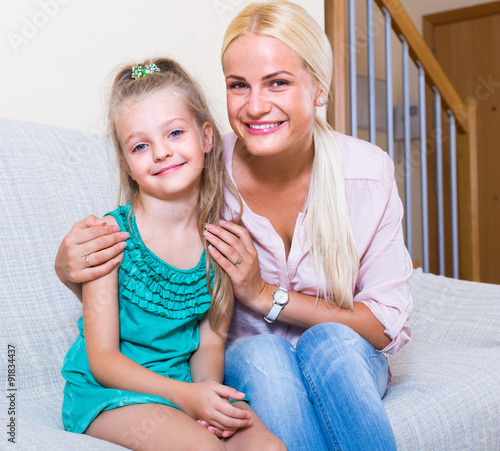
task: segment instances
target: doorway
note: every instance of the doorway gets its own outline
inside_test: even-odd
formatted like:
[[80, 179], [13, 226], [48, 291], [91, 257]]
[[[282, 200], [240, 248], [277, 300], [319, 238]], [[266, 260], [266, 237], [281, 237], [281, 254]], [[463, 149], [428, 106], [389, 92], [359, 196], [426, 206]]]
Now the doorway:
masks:
[[[479, 232], [480, 280], [484, 282], [500, 284], [500, 45], [500, 0], [480, 5], [424, 16], [424, 38], [462, 99], [472, 99], [475, 106], [477, 121], [477, 159], [478, 169], [477, 173], [479, 200]], [[438, 272], [437, 241], [437, 233], [430, 237], [430, 258], [431, 272]], [[429, 204], [434, 203], [435, 183], [434, 177], [429, 177]], [[446, 276], [451, 270], [451, 256], [447, 245], [446, 260]], [[435, 163], [432, 156], [428, 161], [428, 174], [434, 174]], [[449, 185], [449, 178], [444, 177], [443, 182], [445, 186]], [[436, 220], [429, 214], [430, 221]]]

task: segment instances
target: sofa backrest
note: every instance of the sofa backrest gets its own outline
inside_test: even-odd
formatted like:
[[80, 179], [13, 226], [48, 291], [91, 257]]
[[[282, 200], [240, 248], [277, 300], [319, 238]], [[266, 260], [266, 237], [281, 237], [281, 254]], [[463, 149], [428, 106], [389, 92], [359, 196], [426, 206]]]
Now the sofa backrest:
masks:
[[117, 193], [117, 168], [112, 147], [101, 135], [20, 121], [0, 119], [0, 210], [2, 216], [0, 220], [0, 360], [7, 363], [7, 345], [15, 346], [18, 363], [16, 385], [23, 389], [23, 396], [36, 398], [38, 390], [51, 391], [60, 398], [64, 381], [60, 375], [62, 360], [77, 334], [76, 322], [81, 313], [81, 303], [57, 278], [54, 271], [54, 260], [59, 244], [74, 223], [90, 214], [102, 215], [116, 207]]

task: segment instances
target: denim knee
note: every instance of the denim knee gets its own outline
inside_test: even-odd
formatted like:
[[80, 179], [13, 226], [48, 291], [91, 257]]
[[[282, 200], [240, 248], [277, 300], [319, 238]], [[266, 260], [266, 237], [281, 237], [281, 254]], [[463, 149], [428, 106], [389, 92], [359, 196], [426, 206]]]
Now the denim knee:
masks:
[[276, 355], [288, 354], [289, 351], [294, 352], [292, 344], [282, 337], [271, 334], [260, 334], [246, 338], [235, 343], [226, 350], [226, 358], [234, 359], [235, 358], [251, 359], [253, 361], [272, 359]]
[[387, 385], [387, 374], [388, 368], [387, 359], [368, 342], [352, 329], [345, 325], [337, 323], [323, 323], [312, 327], [303, 333], [297, 344], [297, 359], [311, 371], [319, 376], [328, 373], [332, 376], [336, 374], [344, 376], [349, 367], [351, 374], [359, 373], [362, 369], [370, 374], [380, 396], [384, 395]]
[[344, 324], [336, 323], [323, 323], [314, 326], [305, 331], [297, 343], [297, 352], [304, 358], [303, 352], [323, 352], [331, 357], [340, 356], [347, 353], [352, 355], [353, 351], [359, 352], [368, 357], [378, 357], [379, 353], [375, 348], [352, 329]]
[[306, 330], [301, 336], [297, 345], [297, 348], [314, 346], [315, 347], [320, 346], [324, 343], [328, 343], [330, 346], [339, 344], [341, 350], [343, 344], [349, 344], [351, 340], [356, 340], [359, 336], [352, 328], [340, 323], [329, 322], [316, 325]]
[[243, 385], [250, 384], [254, 386], [260, 386], [259, 381], [268, 382], [278, 378], [285, 379], [288, 377], [296, 378], [300, 373], [296, 356], [296, 351], [294, 346], [284, 338], [270, 334], [261, 334], [244, 339], [230, 346], [226, 351], [226, 362], [225, 375], [228, 382], [236, 380]]
[[240, 341], [230, 346], [226, 351], [225, 383], [245, 393], [250, 400], [250, 404], [264, 422], [274, 434], [283, 440], [289, 450], [298, 451], [322, 451], [327, 449], [298, 361], [295, 347], [285, 339], [276, 335], [261, 334]]

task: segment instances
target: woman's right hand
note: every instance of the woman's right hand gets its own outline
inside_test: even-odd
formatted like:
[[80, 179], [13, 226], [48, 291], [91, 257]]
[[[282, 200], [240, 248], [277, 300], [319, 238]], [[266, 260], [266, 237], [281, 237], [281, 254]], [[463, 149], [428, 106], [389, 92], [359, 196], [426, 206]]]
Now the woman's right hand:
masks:
[[108, 225], [101, 220], [94, 216], [89, 216], [74, 224], [70, 231], [63, 240], [58, 250], [55, 262], [55, 271], [60, 280], [79, 297], [81, 297], [81, 283], [97, 279], [109, 273], [120, 262], [116, 257], [122, 252], [126, 245], [124, 241], [129, 237], [128, 233], [120, 231], [117, 226]]

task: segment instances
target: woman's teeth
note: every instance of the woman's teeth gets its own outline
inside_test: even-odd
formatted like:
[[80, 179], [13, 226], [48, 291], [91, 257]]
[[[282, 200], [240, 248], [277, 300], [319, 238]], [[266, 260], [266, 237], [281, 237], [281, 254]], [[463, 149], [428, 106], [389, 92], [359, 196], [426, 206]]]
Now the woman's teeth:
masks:
[[251, 129], [263, 129], [274, 128], [280, 125], [280, 122], [274, 122], [276, 123], [260, 124], [248, 124]]

